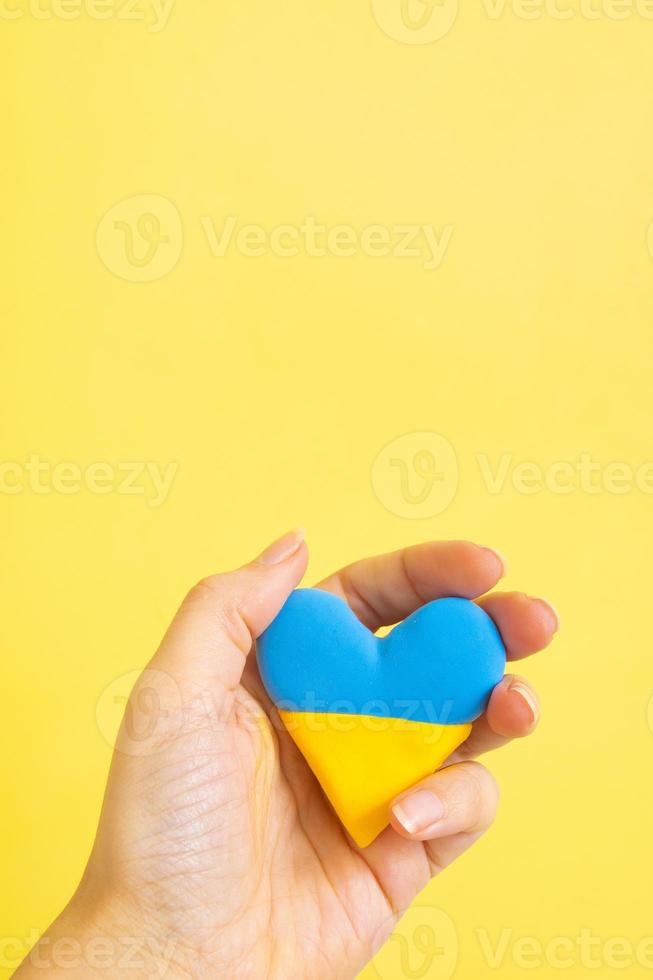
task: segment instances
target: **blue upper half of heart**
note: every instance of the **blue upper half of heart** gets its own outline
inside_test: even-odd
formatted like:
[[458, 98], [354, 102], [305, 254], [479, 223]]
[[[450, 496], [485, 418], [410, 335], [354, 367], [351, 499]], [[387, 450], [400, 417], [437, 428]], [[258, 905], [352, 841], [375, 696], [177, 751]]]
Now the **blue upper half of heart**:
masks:
[[505, 650], [497, 629], [490, 617], [473, 602], [458, 598], [439, 599], [420, 608], [384, 637], [377, 637], [363, 626], [343, 600], [322, 590], [302, 589], [293, 592], [274, 621], [257, 642], [259, 668], [267, 691], [278, 708], [290, 711], [332, 712], [408, 719], [435, 724], [461, 724], [472, 721], [482, 713], [493, 688], [502, 678], [505, 666]]

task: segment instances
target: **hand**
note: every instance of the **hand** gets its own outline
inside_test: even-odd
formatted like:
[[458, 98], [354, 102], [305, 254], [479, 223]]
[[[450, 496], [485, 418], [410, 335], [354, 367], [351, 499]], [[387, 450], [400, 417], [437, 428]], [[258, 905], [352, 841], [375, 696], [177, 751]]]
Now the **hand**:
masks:
[[[491, 825], [498, 800], [494, 778], [474, 758], [534, 730], [538, 719], [537, 697], [523, 679], [508, 675], [493, 691], [485, 714], [475, 722], [471, 735], [438, 772], [400, 796], [392, 810], [391, 825], [365, 850], [358, 849], [348, 837], [288, 734], [281, 727], [263, 688], [251, 649], [306, 572], [307, 550], [301, 534], [293, 531], [268, 548], [260, 558], [236, 571], [202, 580], [187, 596], [156, 653], [133, 690], [116, 745], [98, 832], [89, 863], [77, 892], [39, 947], [43, 965], [60, 937], [74, 937], [81, 950], [113, 948], [114, 960], [82, 955], [66, 975], [157, 975], [204, 977], [354, 977], [388, 937], [401, 914], [427, 882], [469, 847]], [[475, 597], [498, 626], [511, 661], [546, 647], [559, 623], [548, 602], [519, 593], [487, 593], [503, 575], [503, 560], [493, 551], [467, 542], [438, 542], [358, 562], [323, 581], [319, 587], [343, 597], [370, 630], [399, 621], [425, 602], [444, 596]], [[34, 969], [28, 958], [18, 975], [29, 976]], [[123, 951], [128, 936], [132, 952]]]

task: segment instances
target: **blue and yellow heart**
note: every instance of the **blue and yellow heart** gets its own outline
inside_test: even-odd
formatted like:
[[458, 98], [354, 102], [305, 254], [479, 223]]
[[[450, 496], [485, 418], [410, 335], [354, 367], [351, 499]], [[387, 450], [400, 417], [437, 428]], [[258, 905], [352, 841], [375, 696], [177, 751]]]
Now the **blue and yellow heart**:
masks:
[[364, 627], [345, 602], [333, 595], [316, 589], [299, 589], [293, 592], [278, 615], [257, 642], [258, 660], [262, 680], [283, 722], [308, 763], [346, 829], [360, 847], [368, 846], [389, 823], [389, 807], [396, 796], [435, 770], [467, 738], [473, 721], [483, 712], [494, 686], [501, 680], [505, 667], [505, 650], [498, 630], [488, 615], [473, 602], [458, 598], [439, 599], [424, 605], [382, 638]]

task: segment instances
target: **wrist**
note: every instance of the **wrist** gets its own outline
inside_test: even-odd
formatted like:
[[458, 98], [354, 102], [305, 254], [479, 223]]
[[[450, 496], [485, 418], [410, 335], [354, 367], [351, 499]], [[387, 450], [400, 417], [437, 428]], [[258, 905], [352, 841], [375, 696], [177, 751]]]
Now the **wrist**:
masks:
[[15, 975], [17, 980], [31, 980], [51, 974], [64, 977], [68, 980], [82, 980], [86, 978], [165, 977], [169, 979], [190, 977], [191, 972], [182, 965], [187, 959], [176, 940], [158, 935], [115, 898], [91, 898], [82, 884], [73, 899], [32, 948]]

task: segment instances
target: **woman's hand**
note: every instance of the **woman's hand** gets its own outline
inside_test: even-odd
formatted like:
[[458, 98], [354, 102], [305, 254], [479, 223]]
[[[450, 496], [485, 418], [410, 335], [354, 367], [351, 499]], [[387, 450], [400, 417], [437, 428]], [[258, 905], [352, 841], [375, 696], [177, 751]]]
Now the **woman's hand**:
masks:
[[[306, 572], [307, 550], [301, 534], [293, 531], [268, 548], [258, 559], [236, 571], [207, 578], [190, 591], [153, 658], [133, 690], [117, 742], [96, 841], [83, 879], [71, 902], [35, 950], [42, 968], [27, 959], [18, 976], [41, 975], [60, 940], [73, 938], [80, 953], [74, 962], [69, 954], [67, 976], [272, 977], [354, 977], [388, 937], [401, 914], [428, 881], [469, 847], [491, 825], [498, 801], [494, 779], [475, 757], [534, 730], [539, 716], [536, 697], [525, 681], [510, 674], [495, 688], [485, 714], [474, 724], [472, 734], [442, 769], [402, 795], [392, 809], [392, 824], [364, 851], [348, 838], [296, 747], [276, 719], [251, 654], [254, 643]], [[438, 542], [355, 563], [323, 581], [319, 587], [342, 596], [370, 630], [399, 621], [423, 603], [444, 596], [476, 597], [500, 630], [510, 660], [519, 659], [547, 646], [559, 623], [548, 602], [519, 593], [488, 593], [504, 573], [503, 561], [496, 552], [467, 542]]]

